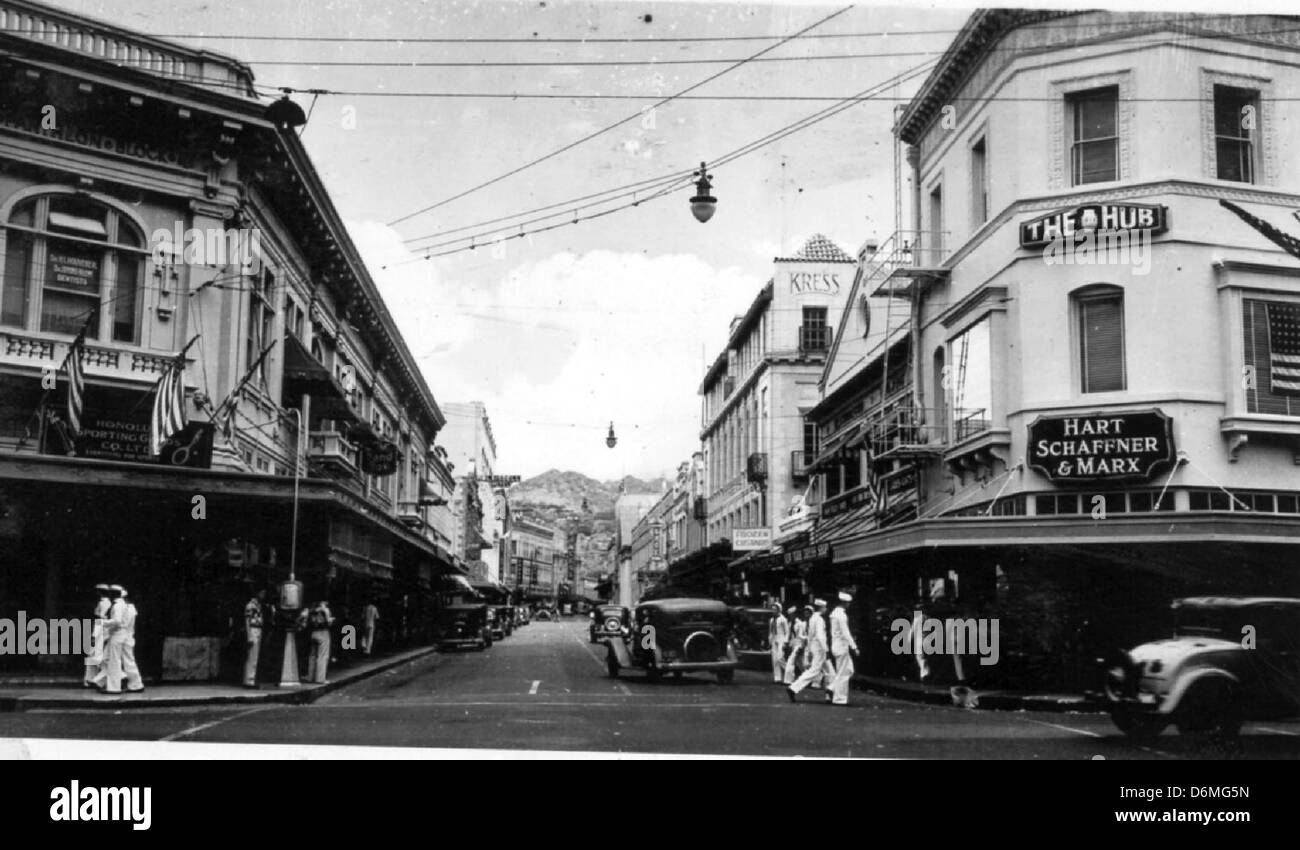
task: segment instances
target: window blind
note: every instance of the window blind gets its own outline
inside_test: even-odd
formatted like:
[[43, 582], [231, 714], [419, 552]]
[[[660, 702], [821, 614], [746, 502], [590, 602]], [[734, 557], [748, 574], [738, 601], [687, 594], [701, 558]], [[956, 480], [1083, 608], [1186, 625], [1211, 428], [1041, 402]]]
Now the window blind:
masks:
[[1126, 389], [1123, 329], [1123, 299], [1121, 294], [1080, 299], [1082, 388], [1083, 393], [1118, 391]]

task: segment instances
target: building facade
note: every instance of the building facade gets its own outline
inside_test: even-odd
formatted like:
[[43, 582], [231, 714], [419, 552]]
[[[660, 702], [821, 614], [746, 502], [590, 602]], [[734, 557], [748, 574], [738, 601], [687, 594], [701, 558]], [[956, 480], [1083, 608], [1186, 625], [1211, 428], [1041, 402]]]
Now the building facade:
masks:
[[[1297, 36], [1282, 18], [1021, 10], [976, 12], [897, 123], [915, 187], [913, 226], [865, 256], [839, 333], [846, 340], [877, 313], [853, 308], [861, 300], [907, 307], [872, 352], [841, 351], [826, 365], [823, 400], [811, 414], [821, 437], [814, 468], [822, 481], [810, 545], [787, 556], [788, 577], [822, 589], [853, 585], [870, 601], [858, 610], [860, 630], [874, 637], [868, 669], [915, 676], [917, 664], [881, 650], [889, 622], [919, 610], [1000, 619], [1003, 661], [994, 667], [964, 666], [984, 680], [1019, 686], [1095, 686], [1095, 656], [1163, 632], [1171, 598], [1200, 593], [1297, 594], [1300, 577], [1290, 556], [1300, 527], [1300, 405], [1293, 367], [1300, 306], [1300, 262], [1265, 236], [1269, 227], [1300, 231], [1289, 212], [1300, 205], [1296, 104], [1279, 94], [1297, 84]], [[961, 664], [935, 664], [927, 675], [962, 677]]]
[[456, 486], [453, 503], [456, 520], [451, 550], [464, 560], [472, 576], [477, 579], [498, 582], [503, 580], [501, 566], [509, 515], [509, 504], [506, 488], [496, 475], [497, 447], [485, 405], [478, 401], [465, 403], [448, 403], [441, 406], [448, 421], [441, 438], [455, 474]]
[[550, 607], [555, 605], [566, 557], [564, 532], [541, 519], [527, 514], [518, 514], [513, 519], [509, 537], [511, 563], [513, 568], [513, 576], [507, 576], [504, 584], [512, 590], [520, 601]]
[[[141, 611], [138, 656], [146, 675], [217, 676], [238, 612], [252, 587], [275, 585], [295, 573], [308, 599], [329, 598], [338, 612], [359, 611], [367, 599], [403, 615], [413, 633], [437, 576], [454, 568], [438, 534], [448, 523], [436, 502], [450, 482], [433, 443], [445, 420], [297, 136], [302, 111], [285, 100], [270, 107], [258, 101], [249, 69], [238, 61], [20, 0], [0, 1], [1, 89], [0, 148], [0, 598], [6, 608], [48, 617], [84, 617], [96, 582], [126, 584]], [[178, 390], [166, 412], [180, 431], [150, 427], [155, 401], [164, 385]], [[206, 672], [182, 669], [197, 644], [212, 662]]]

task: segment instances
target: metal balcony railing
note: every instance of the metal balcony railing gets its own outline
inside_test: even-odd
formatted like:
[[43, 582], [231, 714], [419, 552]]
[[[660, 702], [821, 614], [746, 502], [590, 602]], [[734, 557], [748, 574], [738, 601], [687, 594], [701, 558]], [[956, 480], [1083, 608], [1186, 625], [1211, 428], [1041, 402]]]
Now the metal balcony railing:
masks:
[[911, 267], [924, 268], [938, 268], [948, 252], [944, 244], [950, 236], [947, 232], [900, 230], [895, 232], [871, 252], [869, 244], [859, 252], [859, 260], [863, 267], [863, 292], [873, 294], [897, 270]]
[[873, 458], [879, 459], [892, 456], [911, 455], [941, 454], [947, 442], [947, 428], [940, 411], [928, 408], [898, 407], [881, 413], [868, 424], [867, 439]]
[[808, 352], [824, 352], [829, 349], [831, 341], [831, 328], [827, 326], [799, 326], [799, 349], [801, 353]]
[[987, 430], [992, 426], [987, 414], [987, 408], [973, 409], [956, 409], [954, 419], [954, 431], [953, 442], [960, 442], [969, 437]]

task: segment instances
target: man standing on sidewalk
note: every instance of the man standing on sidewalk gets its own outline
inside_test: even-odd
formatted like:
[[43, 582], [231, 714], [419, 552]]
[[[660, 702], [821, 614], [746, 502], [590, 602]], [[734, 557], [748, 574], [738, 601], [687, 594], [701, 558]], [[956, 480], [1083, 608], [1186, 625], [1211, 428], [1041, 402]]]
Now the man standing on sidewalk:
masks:
[[827, 602], [818, 598], [815, 602], [816, 610], [809, 620], [808, 633], [808, 665], [803, 674], [791, 685], [787, 687], [787, 693], [791, 702], [797, 702], [797, 694], [806, 687], [823, 678], [827, 655], [827, 634], [825, 620], [823, 615]]
[[369, 656], [373, 650], [377, 622], [380, 617], [379, 610], [371, 599], [365, 606], [362, 613], [362, 621], [364, 633], [364, 653]]
[[263, 606], [266, 594], [265, 590], [259, 590], [246, 604], [244, 610], [244, 620], [246, 636], [247, 652], [243, 680], [244, 688], [257, 688], [256, 677], [260, 654], [260, 646], [263, 635]]
[[847, 608], [852, 599], [851, 594], [840, 592], [838, 598], [838, 604], [830, 616], [830, 650], [834, 665], [834, 676], [831, 682], [827, 696], [827, 701], [839, 705], [847, 705], [850, 682], [855, 669], [852, 660], [858, 653], [857, 645], [849, 630]]
[[95, 588], [98, 599], [94, 609], [94, 621], [92, 631], [92, 648], [90, 653], [86, 655], [84, 664], [85, 670], [83, 682], [85, 687], [94, 687], [105, 662], [105, 620], [111, 607], [109, 596], [109, 584], [97, 584]]
[[334, 621], [326, 601], [321, 599], [309, 612], [304, 612], [307, 626], [310, 630], [311, 642], [308, 659], [307, 681], [322, 684], [327, 683], [327, 671], [330, 658], [330, 628]]

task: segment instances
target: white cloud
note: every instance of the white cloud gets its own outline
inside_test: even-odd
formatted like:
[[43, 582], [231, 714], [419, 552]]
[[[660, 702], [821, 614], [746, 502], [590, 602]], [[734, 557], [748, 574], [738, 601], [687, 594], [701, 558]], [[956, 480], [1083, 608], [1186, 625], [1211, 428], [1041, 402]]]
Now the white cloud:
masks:
[[[717, 269], [692, 254], [645, 255], [596, 250], [579, 255], [564, 253], [510, 267], [491, 290], [455, 287], [450, 264], [439, 269], [423, 262], [400, 264], [410, 258], [395, 231], [374, 222], [363, 222], [349, 227], [436, 398], [442, 402], [480, 400], [486, 403], [500, 450], [499, 467], [506, 474], [532, 475], [552, 467], [574, 469], [604, 480], [626, 474], [645, 476], [667, 473], [697, 448], [700, 410], [697, 389], [705, 367], [724, 346], [730, 318], [747, 307], [764, 281], [734, 268]], [[620, 441], [612, 452], [603, 442], [611, 419]]]

